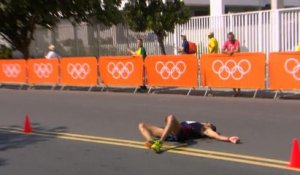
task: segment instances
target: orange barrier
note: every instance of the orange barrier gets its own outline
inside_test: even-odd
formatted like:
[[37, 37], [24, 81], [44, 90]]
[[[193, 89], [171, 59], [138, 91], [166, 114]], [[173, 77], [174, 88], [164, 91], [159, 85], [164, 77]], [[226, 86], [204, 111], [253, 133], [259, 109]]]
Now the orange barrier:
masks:
[[27, 61], [28, 69], [28, 83], [37, 84], [57, 84], [58, 82], [58, 60], [56, 59], [31, 59]]
[[99, 70], [102, 83], [108, 86], [111, 85], [116, 85], [135, 86], [139, 86], [143, 84], [143, 61], [142, 57], [132, 56], [104, 56], [99, 58]]
[[63, 58], [60, 60], [61, 76], [61, 82], [59, 82], [63, 85], [76, 85], [93, 86], [97, 85], [97, 61], [95, 57], [71, 57], [67, 58]]
[[269, 58], [269, 88], [274, 90], [293, 89], [300, 89], [300, 53], [298, 52], [290, 52], [288, 53], [270, 53]]
[[148, 56], [145, 63], [146, 67], [147, 84], [150, 86], [169, 86], [190, 87], [197, 87], [197, 74], [198, 68], [197, 64], [197, 59], [195, 55], [164, 55], [160, 56]]
[[236, 88], [250, 88], [261, 89], [265, 87], [265, 54], [261, 53], [239, 53], [232, 56], [221, 54], [205, 54], [201, 56], [200, 60], [200, 64], [201, 86], [215, 87]]
[[0, 70], [1, 68], [0, 75], [0, 82], [11, 83], [22, 83], [20, 84], [26, 83], [26, 61], [24, 60], [0, 60]]

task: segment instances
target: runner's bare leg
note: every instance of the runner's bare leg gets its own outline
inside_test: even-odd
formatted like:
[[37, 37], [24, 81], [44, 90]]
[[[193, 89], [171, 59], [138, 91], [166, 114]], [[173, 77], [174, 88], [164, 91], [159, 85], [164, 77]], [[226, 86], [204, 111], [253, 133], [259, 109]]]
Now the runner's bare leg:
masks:
[[180, 129], [180, 125], [178, 121], [175, 117], [174, 115], [168, 115], [165, 120], [166, 124], [160, 139], [161, 143], [162, 142], [166, 139], [169, 134], [176, 134], [178, 133]]
[[161, 137], [163, 133], [164, 129], [153, 125], [142, 123], [141, 122], [138, 126], [141, 133], [147, 141], [151, 141], [155, 138], [152, 137]]

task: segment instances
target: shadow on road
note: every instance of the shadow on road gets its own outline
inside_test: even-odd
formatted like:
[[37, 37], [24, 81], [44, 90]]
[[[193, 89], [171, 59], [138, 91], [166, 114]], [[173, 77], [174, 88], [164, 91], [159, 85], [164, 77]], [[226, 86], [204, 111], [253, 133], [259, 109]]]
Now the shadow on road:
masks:
[[[3, 130], [1, 128], [0, 133], [0, 151], [5, 151], [11, 149], [23, 148], [24, 147], [28, 145], [35, 144], [35, 143], [47, 141], [47, 140], [52, 139], [51, 137], [47, 137], [35, 135], [25, 134], [14, 132], [13, 133], [11, 129]], [[32, 126], [32, 130], [35, 130], [47, 132], [67, 132], [67, 127], [62, 126], [49, 129], [46, 129], [39, 124], [37, 123], [33, 123]], [[11, 126], [8, 128], [21, 128], [23, 127], [19, 126], [13, 125], [15, 126]], [[1, 158], [0, 160], [0, 166], [1, 164]]]
[[1, 159], [0, 157], [0, 166], [2, 166], [6, 164], [6, 160], [5, 159]]

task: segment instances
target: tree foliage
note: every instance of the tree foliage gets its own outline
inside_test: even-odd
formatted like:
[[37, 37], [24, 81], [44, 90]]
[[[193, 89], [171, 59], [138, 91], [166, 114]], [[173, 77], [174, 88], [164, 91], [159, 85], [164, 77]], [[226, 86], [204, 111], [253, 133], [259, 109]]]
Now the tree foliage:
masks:
[[148, 30], [152, 30], [157, 36], [161, 51], [162, 54], [166, 54], [165, 49], [163, 42], [164, 38], [166, 37], [168, 32], [174, 32], [175, 26], [178, 24], [183, 24], [187, 22], [190, 18], [190, 12], [189, 8], [185, 6], [184, 2], [181, 0], [175, 0], [163, 2], [163, 0], [129, 0], [124, 9], [125, 19], [131, 30], [140, 32]]
[[96, 20], [106, 25], [110, 25], [115, 24], [121, 21], [121, 15], [118, 9], [121, 3], [121, 0], [0, 0], [0, 35], [9, 43], [14, 47], [22, 52], [27, 59], [29, 55], [29, 49], [30, 43], [33, 38], [35, 30], [37, 25], [52, 29], [61, 19], [69, 19], [73, 23], [78, 23], [82, 21], [91, 22]]

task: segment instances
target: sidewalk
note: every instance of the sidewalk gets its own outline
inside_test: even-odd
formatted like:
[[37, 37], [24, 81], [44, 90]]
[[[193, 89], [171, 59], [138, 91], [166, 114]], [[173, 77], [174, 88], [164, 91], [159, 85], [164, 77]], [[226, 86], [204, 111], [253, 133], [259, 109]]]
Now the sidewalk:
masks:
[[[99, 86], [95, 87], [68, 86], [63, 87], [61, 86], [55, 86], [54, 88], [51, 86], [39, 86], [17, 85], [10, 85], [2, 84], [1, 89], [29, 90], [35, 90], [33, 89], [42, 90], [65, 91], [79, 91], [102, 92], [110, 92], [140, 94], [164, 94], [183, 95], [187, 95], [190, 89], [189, 88], [167, 87], [152, 87], [150, 92], [149, 90], [149, 86], [147, 90], [140, 90], [139, 88], [131, 87], [103, 87]], [[219, 97], [242, 98], [254, 98], [255, 94], [255, 98], [278, 99], [295, 99], [300, 100], [300, 90], [280, 91], [267, 90], [265, 89], [255, 91], [255, 89], [241, 89], [241, 94], [237, 97], [233, 97], [234, 93], [231, 88], [211, 88], [211, 90], [203, 87], [191, 89], [189, 96], [200, 96], [209, 98], [214, 97]], [[278, 96], [275, 98], [273, 97]]]

